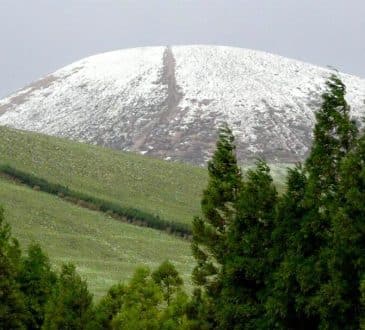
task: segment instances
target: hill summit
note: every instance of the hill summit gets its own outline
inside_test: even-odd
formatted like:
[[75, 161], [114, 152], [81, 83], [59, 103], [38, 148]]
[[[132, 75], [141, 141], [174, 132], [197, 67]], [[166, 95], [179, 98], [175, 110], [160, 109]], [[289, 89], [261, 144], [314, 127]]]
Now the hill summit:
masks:
[[[264, 157], [271, 162], [293, 162], [304, 159], [310, 147], [315, 112], [320, 106], [322, 93], [325, 89], [325, 80], [332, 74], [331, 70], [259, 51], [220, 46], [170, 46], [164, 47], [149, 47], [120, 50], [97, 55], [83, 59], [44, 77], [12, 95], [0, 101], [0, 124], [16, 128], [69, 138], [122, 150], [128, 150], [172, 160], [181, 160], [196, 164], [204, 164], [212, 153], [216, 139], [216, 128], [225, 120], [232, 128], [237, 140], [238, 159], [248, 162], [257, 157]], [[350, 75], [339, 73], [348, 89], [347, 97], [354, 118], [359, 120], [365, 113], [365, 80]]]

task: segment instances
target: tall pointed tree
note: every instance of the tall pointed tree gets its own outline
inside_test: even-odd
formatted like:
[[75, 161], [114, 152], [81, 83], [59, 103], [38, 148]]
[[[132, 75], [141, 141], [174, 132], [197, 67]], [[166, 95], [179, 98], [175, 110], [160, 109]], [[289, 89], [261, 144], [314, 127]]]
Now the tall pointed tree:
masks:
[[270, 253], [273, 263], [273, 268], [267, 284], [269, 293], [265, 303], [265, 308], [267, 328], [276, 329], [305, 329], [311, 327], [306, 322], [306, 317], [300, 314], [296, 307], [296, 299], [301, 289], [296, 277], [296, 265], [301, 262], [301, 254], [296, 249], [302, 221], [307, 211], [303, 204], [307, 183], [307, 179], [303, 167], [299, 164], [294, 168], [288, 169], [286, 187], [285, 192], [279, 197], [275, 219], [275, 227], [272, 233], [272, 248]]
[[339, 195], [340, 172], [341, 162], [355, 144], [357, 133], [357, 129], [349, 114], [350, 109], [345, 99], [346, 88], [338, 76], [332, 75], [327, 82], [327, 90], [322, 96], [323, 103], [316, 115], [316, 124], [314, 130], [314, 139], [310, 154], [305, 164], [305, 170], [308, 177], [303, 200], [301, 204], [304, 208], [298, 231], [293, 234], [293, 239], [289, 246], [286, 259], [281, 266], [281, 273], [284, 277], [289, 273], [293, 275], [291, 282], [297, 290], [294, 301], [294, 309], [302, 326], [309, 328], [315, 328], [329, 325], [322, 307], [326, 305], [324, 301], [330, 302], [323, 291], [323, 284], [327, 282], [329, 277], [328, 260], [328, 247], [330, 243], [332, 232], [331, 214]]
[[42, 329], [47, 329], [51, 330], [56, 329], [87, 329], [89, 324], [92, 322], [92, 296], [88, 290], [86, 281], [84, 280], [77, 274], [75, 266], [72, 264], [64, 264], [62, 267], [58, 282], [51, 297], [48, 302], [46, 307], [45, 320]]
[[272, 270], [272, 262], [270, 254], [272, 247], [271, 237], [274, 224], [277, 197], [277, 193], [267, 164], [263, 161], [258, 161], [255, 169], [248, 171], [243, 187], [237, 202], [237, 212], [232, 223], [229, 228], [228, 236], [227, 253], [223, 267], [222, 277], [223, 287], [221, 297], [219, 301], [219, 323], [221, 328], [238, 329], [250, 329], [265, 328], [263, 319], [267, 280]]
[[321, 310], [327, 322], [331, 324], [333, 329], [354, 329], [360, 327], [362, 296], [361, 296], [364, 285], [362, 281], [365, 273], [365, 155], [365, 134], [358, 141], [357, 145], [347, 156], [342, 163], [340, 174], [339, 197], [333, 205], [331, 217], [331, 229], [328, 249], [322, 252], [327, 261], [329, 273], [329, 279], [321, 286], [321, 292], [326, 301]]
[[308, 192], [309, 196], [308, 201], [311, 204], [315, 203], [324, 212], [328, 199], [333, 198], [336, 193], [338, 188], [339, 170], [342, 158], [350, 151], [356, 139], [358, 131], [355, 122], [350, 119], [350, 108], [345, 99], [346, 90], [345, 86], [338, 76], [332, 75], [326, 83], [327, 87], [327, 91], [322, 95], [323, 102], [321, 108], [316, 114], [316, 124], [314, 130], [314, 138], [310, 154], [305, 165], [309, 175], [308, 186]]
[[209, 176], [208, 185], [204, 191], [201, 205], [203, 216], [195, 218], [193, 224], [193, 239], [192, 248], [197, 264], [193, 272], [193, 278], [196, 284], [203, 286], [209, 296], [215, 296], [219, 293], [220, 287], [218, 276], [222, 265], [226, 250], [227, 231], [241, 185], [241, 171], [237, 164], [237, 161], [233, 134], [226, 123], [220, 129], [216, 149], [211, 161], [208, 164], [208, 172]]
[[183, 284], [183, 281], [180, 276], [174, 265], [168, 261], [165, 261], [152, 273], [152, 277], [156, 284], [160, 286], [163, 292], [164, 298], [169, 306], [171, 301], [176, 294], [181, 288]]
[[24, 299], [28, 313], [28, 316], [26, 322], [27, 329], [40, 329], [44, 321], [45, 307], [50, 297], [57, 278], [55, 273], [51, 269], [50, 261], [49, 260], [42, 250], [39, 244], [32, 243], [28, 248], [28, 256], [22, 257], [20, 269], [17, 279], [21, 290], [24, 295]]

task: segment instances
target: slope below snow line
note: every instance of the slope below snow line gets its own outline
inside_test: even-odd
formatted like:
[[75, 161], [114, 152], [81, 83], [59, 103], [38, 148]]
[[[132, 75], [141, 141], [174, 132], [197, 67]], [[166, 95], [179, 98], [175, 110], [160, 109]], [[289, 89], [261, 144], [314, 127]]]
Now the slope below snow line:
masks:
[[194, 216], [200, 214], [200, 201], [202, 191], [206, 184], [207, 177], [206, 170], [186, 164], [168, 162], [148, 157], [75, 142], [64, 139], [0, 127], [0, 147], [1, 163], [5, 163], [15, 168], [42, 178], [50, 182], [58, 183], [78, 192], [115, 203], [123, 203], [123, 207], [131, 207], [160, 217], [169, 220], [184, 224], [190, 224]]
[[80, 274], [88, 280], [90, 290], [99, 298], [108, 290], [111, 285], [129, 278], [136, 267], [143, 265], [155, 268], [163, 261], [169, 259], [174, 263], [184, 279], [188, 289], [191, 285], [190, 276], [194, 264], [190, 249], [190, 244], [186, 241], [156, 230], [130, 225], [115, 220], [99, 212], [84, 209], [64, 201], [57, 197], [22, 186], [11, 183], [0, 178], [0, 204], [5, 208], [5, 219], [11, 225], [13, 236], [19, 239], [23, 250], [31, 241], [39, 242], [49, 256], [53, 264], [58, 267], [63, 262], [74, 262]]
[[115, 219], [141, 226], [148, 227], [159, 230], [163, 230], [171, 234], [187, 238], [191, 233], [191, 229], [189, 225], [166, 220], [131, 207], [124, 207], [120, 204], [114, 203], [82, 193], [74, 191], [58, 183], [52, 183], [42, 178], [37, 177], [31, 174], [16, 169], [8, 165], [0, 165], [0, 173], [3, 177], [16, 183], [22, 184], [34, 189], [34, 190], [48, 193], [62, 198], [66, 201], [73, 203], [81, 207], [104, 213]]

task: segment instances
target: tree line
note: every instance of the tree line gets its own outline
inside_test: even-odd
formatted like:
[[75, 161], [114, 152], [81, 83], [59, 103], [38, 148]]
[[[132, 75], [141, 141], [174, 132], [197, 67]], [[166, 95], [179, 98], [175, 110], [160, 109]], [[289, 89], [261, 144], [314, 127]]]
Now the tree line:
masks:
[[153, 271], [145, 267], [138, 268], [129, 282], [114, 285], [100, 302], [94, 303], [85, 281], [80, 278], [72, 264], [65, 264], [58, 273], [53, 271], [47, 258], [38, 245], [31, 244], [25, 257], [21, 253], [17, 241], [11, 237], [10, 229], [0, 214], [0, 328], [13, 329], [286, 329], [365, 329], [365, 135], [350, 117], [350, 109], [345, 99], [346, 88], [338, 76], [332, 75], [328, 80], [321, 107], [317, 112], [311, 150], [305, 162], [288, 169], [285, 190], [279, 195], [270, 173], [270, 168], [264, 160], [258, 160], [254, 168], [243, 173], [238, 165], [233, 134], [227, 125], [221, 126], [214, 155], [208, 164], [209, 179], [201, 201], [202, 215], [193, 220], [192, 252], [196, 263], [192, 276], [195, 288], [191, 294], [184, 293], [182, 280], [172, 263], [166, 261]]
[[16, 181], [31, 187], [35, 190], [39, 190], [60, 197], [67, 201], [78, 205], [82, 207], [106, 213], [115, 219], [130, 222], [136, 225], [144, 226], [160, 230], [166, 231], [167, 233], [182, 237], [187, 238], [191, 235], [191, 231], [188, 225], [163, 219], [159, 215], [155, 215], [135, 208], [123, 206], [123, 205], [92, 196], [81, 192], [75, 191], [66, 186], [57, 183], [53, 183], [43, 178], [38, 177], [34, 175], [15, 168], [7, 164], [0, 164], [0, 173]]

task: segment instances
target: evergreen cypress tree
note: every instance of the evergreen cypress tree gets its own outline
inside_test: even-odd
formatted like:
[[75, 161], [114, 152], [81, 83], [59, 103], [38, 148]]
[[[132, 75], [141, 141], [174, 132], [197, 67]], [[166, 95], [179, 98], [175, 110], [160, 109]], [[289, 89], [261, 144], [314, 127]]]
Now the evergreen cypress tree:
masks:
[[193, 241], [192, 245], [193, 255], [198, 263], [193, 272], [193, 279], [195, 283], [205, 288], [208, 296], [214, 297], [219, 295], [220, 285], [218, 277], [226, 252], [226, 243], [227, 227], [229, 226], [231, 217], [234, 212], [233, 208], [235, 204], [241, 185], [241, 172], [238, 166], [235, 151], [234, 138], [232, 133], [226, 123], [220, 129], [216, 149], [211, 161], [208, 164], [208, 172], [209, 176], [208, 185], [204, 191], [201, 205], [203, 216], [202, 218], [195, 218], [193, 222]]
[[305, 199], [306, 214], [302, 221], [296, 249], [299, 247], [303, 257], [298, 266], [297, 272], [302, 294], [296, 300], [301, 301], [299, 309], [313, 320], [314, 325], [318, 321], [318, 325], [328, 323], [328, 316], [324, 309], [324, 300], [328, 300], [322, 286], [327, 280], [329, 275], [328, 264], [328, 252], [332, 233], [331, 211], [335, 209], [339, 196], [340, 168], [341, 162], [354, 145], [357, 137], [357, 129], [355, 124], [350, 118], [349, 113], [350, 109], [345, 99], [346, 88], [338, 76], [332, 75], [327, 82], [328, 90], [322, 95], [323, 103], [321, 108], [316, 114], [317, 121], [314, 131], [314, 139], [311, 152], [306, 162], [306, 168], [308, 175], [308, 182]]
[[163, 293], [161, 289], [150, 276], [151, 274], [149, 268], [138, 268], [135, 272], [129, 284], [126, 289], [122, 306], [118, 314], [114, 318], [112, 322], [112, 329], [128, 329], [143, 330], [145, 329], [156, 330], [160, 329], [160, 321], [161, 304], [163, 300]]
[[338, 76], [332, 75], [326, 83], [327, 87], [327, 91], [322, 95], [323, 102], [321, 108], [316, 114], [316, 124], [314, 130], [314, 139], [310, 154], [306, 162], [306, 169], [309, 175], [308, 186], [308, 204], [315, 204], [321, 208], [321, 212], [324, 213], [329, 199], [334, 198], [338, 188], [339, 174], [339, 170], [342, 158], [350, 151], [357, 137], [357, 128], [355, 123], [351, 120], [349, 115], [350, 109], [345, 99], [346, 90], [345, 86]]
[[189, 301], [189, 298], [187, 294], [180, 289], [174, 296], [171, 300], [169, 305], [163, 310], [160, 319], [160, 324], [159, 329], [164, 330], [176, 330], [174, 329], [187, 330], [185, 329], [193, 330], [194, 328], [191, 323], [188, 319], [186, 313]]
[[[282, 324], [296, 328], [316, 328], [329, 326], [328, 310], [324, 307], [334, 301], [328, 298], [329, 290], [323, 286], [329, 279], [329, 267], [328, 262], [332, 228], [331, 216], [339, 196], [340, 170], [341, 162], [356, 142], [357, 131], [355, 123], [350, 120], [348, 106], [345, 99], [345, 86], [337, 76], [333, 75], [327, 82], [327, 91], [322, 95], [323, 103], [321, 108], [316, 114], [317, 121], [314, 131], [314, 139], [311, 152], [305, 164], [305, 172], [308, 178], [305, 185], [305, 190], [302, 202], [297, 201], [298, 205], [291, 224], [299, 224], [293, 227], [292, 239], [288, 241], [286, 256], [275, 273], [276, 279], [276, 298], [280, 297], [275, 308], [273, 301], [266, 302], [271, 313], [281, 317]], [[290, 203], [286, 203], [284, 209], [290, 208]], [[288, 222], [282, 218], [283, 223]]]
[[163, 291], [164, 295], [164, 299], [165, 299], [168, 305], [170, 305], [171, 301], [176, 293], [180, 290], [183, 284], [183, 280], [182, 280], [173, 264], [168, 261], [165, 261], [152, 273], [152, 277], [156, 284], [160, 286]]
[[334, 329], [354, 329], [360, 327], [361, 297], [362, 278], [365, 273], [365, 134], [358, 142], [356, 146], [343, 161], [340, 173], [339, 197], [332, 206], [330, 239], [328, 248], [322, 252], [327, 261], [329, 272], [329, 279], [321, 286], [321, 292], [326, 302], [321, 308], [321, 312], [326, 322]]
[[296, 277], [296, 267], [302, 260], [301, 251], [294, 249], [297, 245], [300, 235], [301, 222], [305, 216], [306, 212], [304, 205], [304, 200], [307, 183], [307, 178], [302, 166], [299, 163], [294, 169], [288, 169], [285, 193], [279, 197], [277, 210], [275, 218], [275, 225], [272, 235], [272, 248], [270, 253], [273, 264], [272, 273], [267, 284], [268, 290], [268, 294], [265, 304], [267, 328], [276, 329], [307, 329], [309, 325], [306, 322], [306, 317], [299, 312], [296, 308], [297, 298], [301, 289]]
[[11, 237], [10, 226], [4, 222], [4, 212], [2, 208], [0, 208], [0, 329], [25, 329], [26, 312], [24, 302], [24, 297], [20, 290], [19, 285], [16, 280], [19, 270], [21, 252], [17, 240]]
[[202, 290], [199, 288], [195, 288], [193, 292], [192, 296], [186, 307], [186, 314], [188, 321], [189, 326], [188, 329], [195, 330], [209, 330], [213, 328], [212, 325], [215, 324], [215, 319], [216, 319], [215, 315], [210, 314], [213, 309], [209, 304], [211, 301], [206, 299], [206, 296], [202, 294]]
[[61, 273], [54, 291], [46, 307], [45, 320], [43, 325], [43, 329], [55, 330], [58, 329], [87, 329], [89, 324], [92, 323], [92, 295], [88, 292], [86, 281], [82, 280], [80, 276], [76, 272], [75, 266], [71, 264], [66, 264], [62, 266]]
[[301, 164], [297, 164], [294, 168], [288, 168], [287, 171], [286, 184], [284, 193], [278, 198], [277, 212], [275, 218], [275, 227], [272, 234], [273, 246], [272, 252], [274, 260], [279, 262], [282, 261], [284, 256], [300, 227], [301, 221], [306, 211], [303, 203], [307, 185], [307, 178], [304, 169]]
[[44, 321], [45, 307], [47, 302], [50, 297], [57, 278], [55, 273], [51, 269], [50, 262], [48, 258], [43, 252], [39, 244], [31, 244], [28, 248], [28, 255], [22, 258], [21, 263], [20, 271], [17, 277], [17, 280], [20, 285], [20, 288], [25, 297], [25, 303], [28, 314], [26, 325], [27, 329], [40, 329]]
[[125, 295], [127, 290], [126, 285], [120, 284], [116, 284], [111, 287], [108, 291], [107, 295], [104, 297], [102, 299], [96, 307], [95, 310], [95, 326], [89, 329], [104, 329], [109, 330], [113, 329], [112, 325], [112, 321], [117, 314], [118, 314], [121, 309], [123, 305]]
[[221, 328], [238, 329], [250, 329], [265, 328], [265, 323], [263, 319], [267, 280], [272, 271], [272, 263], [270, 252], [272, 247], [271, 238], [274, 222], [277, 193], [270, 173], [270, 169], [264, 161], [258, 161], [254, 170], [249, 170], [240, 195], [237, 202], [237, 213], [229, 229], [228, 238], [228, 251], [225, 260], [222, 273], [223, 285], [222, 295], [219, 301], [219, 322]]

